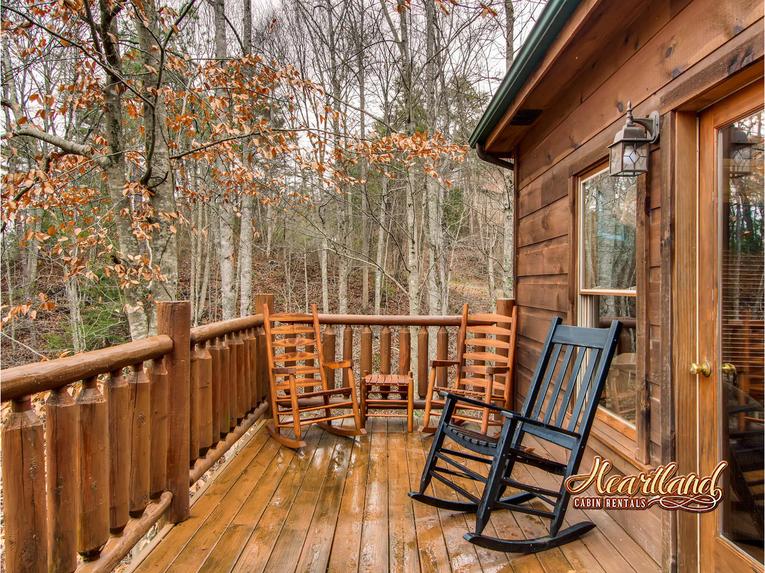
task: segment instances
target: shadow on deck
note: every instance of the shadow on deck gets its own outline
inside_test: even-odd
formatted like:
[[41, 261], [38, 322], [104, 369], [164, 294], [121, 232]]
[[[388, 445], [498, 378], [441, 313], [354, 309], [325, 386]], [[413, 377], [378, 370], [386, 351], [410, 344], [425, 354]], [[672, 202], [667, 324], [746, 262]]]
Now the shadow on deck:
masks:
[[[561, 571], [659, 571], [659, 566], [605, 511], [586, 511], [587, 515], [598, 527], [576, 542], [535, 555], [511, 555], [484, 550], [463, 540], [462, 536], [473, 524], [473, 516], [433, 508], [410, 500], [406, 494], [417, 485], [431, 439], [419, 433], [406, 434], [403, 420], [370, 419], [367, 435], [353, 440], [337, 437], [313, 427], [307, 435], [308, 445], [299, 453], [279, 446], [261, 426], [192, 506], [190, 519], [171, 529], [138, 567], [136, 571], [274, 571], [278, 572], [301, 571]], [[494, 514], [486, 533], [512, 538], [535, 537], [545, 532], [541, 518], [499, 511]], [[545, 485], [545, 474], [529, 469], [532, 478]], [[581, 520], [582, 510], [569, 509], [570, 520]], [[543, 444], [532, 444], [539, 453], [545, 451]], [[437, 493], [447, 495], [436, 482]]]

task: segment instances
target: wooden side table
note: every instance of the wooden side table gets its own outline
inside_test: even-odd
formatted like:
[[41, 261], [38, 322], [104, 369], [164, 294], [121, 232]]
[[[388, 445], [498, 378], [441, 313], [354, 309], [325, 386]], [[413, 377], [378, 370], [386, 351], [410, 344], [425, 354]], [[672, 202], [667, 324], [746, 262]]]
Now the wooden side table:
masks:
[[[368, 417], [405, 417], [407, 421], [407, 432], [413, 432], [413, 390], [414, 386], [411, 371], [408, 375], [388, 374], [369, 374], [364, 376], [361, 385], [361, 408], [362, 424], [365, 425]], [[370, 410], [405, 410], [406, 414], [369, 413]]]

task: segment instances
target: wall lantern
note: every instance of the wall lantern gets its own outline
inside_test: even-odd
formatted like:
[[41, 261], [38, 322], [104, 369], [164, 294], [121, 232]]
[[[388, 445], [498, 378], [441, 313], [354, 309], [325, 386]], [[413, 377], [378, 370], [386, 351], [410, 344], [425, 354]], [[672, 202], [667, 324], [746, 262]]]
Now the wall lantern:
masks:
[[648, 161], [650, 152], [649, 145], [659, 140], [659, 114], [656, 110], [647, 117], [633, 117], [631, 102], [628, 102], [627, 119], [625, 126], [616, 134], [613, 143], [609, 146], [610, 152], [610, 175], [623, 177], [639, 175], [648, 171]]
[[750, 138], [749, 134], [743, 129], [734, 125], [731, 131], [729, 146], [730, 154], [730, 176], [733, 178], [740, 178], [752, 175], [758, 163], [761, 162], [762, 154], [762, 142], [761, 138]]

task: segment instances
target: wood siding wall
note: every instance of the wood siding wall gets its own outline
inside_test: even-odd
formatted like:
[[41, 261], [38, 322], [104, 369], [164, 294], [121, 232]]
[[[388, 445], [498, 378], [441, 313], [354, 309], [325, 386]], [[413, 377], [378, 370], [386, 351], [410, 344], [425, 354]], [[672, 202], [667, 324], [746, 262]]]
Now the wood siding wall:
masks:
[[[523, 400], [551, 318], [560, 315], [569, 323], [575, 323], [575, 259], [572, 250], [576, 229], [575, 202], [577, 175], [607, 158], [607, 146], [624, 120], [622, 112], [630, 99], [641, 116], [657, 108], [666, 120], [669, 113], [762, 57], [762, 4], [760, 0], [689, 0], [655, 2], [600, 41], [602, 47], [564, 87], [515, 149], [517, 190], [517, 302], [519, 309], [516, 376], [519, 401]], [[670, 316], [663, 316], [662, 291], [670, 283], [662, 280], [662, 261], [671, 255], [671, 240], [662, 244], [662, 187], [665, 183], [662, 154], [658, 145], [652, 149], [650, 171], [644, 182], [646, 191], [645, 214], [641, 227], [643, 252], [638, 252], [638, 264], [644, 265], [645, 279], [638, 288], [639, 305], [645, 305], [645, 313], [638, 312], [638, 361], [643, 363], [650, 404], [647, 461], [651, 466], [662, 462], [662, 446], [670, 429], [662, 426], [662, 396], [671, 396], [669, 376], [662, 359], [672, 341], [662, 340], [662, 330]], [[663, 527], [660, 512], [616, 512], [612, 516], [661, 564], [663, 537], [655, 533]], [[603, 422], [597, 422], [590, 443], [594, 451], [613, 460], [621, 471], [636, 472], [638, 444], [608, 432]], [[574, 54], [562, 53], [558, 66], [577, 65]]]

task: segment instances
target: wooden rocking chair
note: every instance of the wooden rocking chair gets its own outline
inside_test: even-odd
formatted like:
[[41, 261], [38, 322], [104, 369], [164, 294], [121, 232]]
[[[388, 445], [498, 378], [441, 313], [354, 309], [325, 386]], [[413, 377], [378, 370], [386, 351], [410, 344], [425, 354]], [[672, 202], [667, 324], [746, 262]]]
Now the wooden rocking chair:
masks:
[[[552, 323], [522, 409], [516, 412], [460, 395], [446, 393], [445, 405], [421, 479], [419, 491], [408, 494], [414, 499], [441, 508], [476, 513], [476, 530], [465, 534], [465, 539], [482, 547], [505, 552], [533, 553], [572, 541], [594, 527], [591, 521], [580, 522], [561, 530], [570, 495], [565, 488], [565, 480], [578, 471], [618, 339], [621, 323], [613, 321], [608, 329], [581, 328], [561, 325], [561, 318], [555, 318]], [[550, 519], [549, 534], [535, 539], [509, 540], [484, 535], [483, 531], [494, 509], [507, 509]], [[504, 417], [505, 422], [498, 437], [493, 438], [466, 428], [453, 420], [453, 414], [459, 403], [490, 409]], [[535, 467], [561, 477], [559, 489], [550, 489], [521, 481], [512, 474], [516, 463]], [[568, 450], [568, 460], [564, 463], [541, 457], [523, 447], [522, 442], [526, 434]], [[443, 482], [467, 501], [457, 501], [437, 498], [424, 494], [433, 478]], [[478, 497], [453, 481], [452, 476], [482, 482], [484, 486], [482, 495]], [[485, 464], [489, 468], [486, 477], [468, 467], [464, 460]], [[551, 509], [529, 506], [527, 502], [537, 499], [549, 505]], [[447, 437], [462, 448], [446, 447], [444, 443]], [[503, 498], [508, 486], [519, 491]]]
[[[362, 426], [356, 395], [355, 383], [351, 361], [327, 362], [323, 360], [320, 329], [316, 305], [312, 306], [312, 314], [271, 314], [266, 304], [263, 309], [269, 366], [270, 393], [273, 421], [267, 426], [271, 436], [285, 446], [296, 449], [305, 446], [302, 436], [304, 426], [315, 424], [332, 433], [344, 436], [353, 436], [367, 433]], [[348, 373], [349, 387], [330, 388], [326, 372], [344, 368]], [[354, 419], [354, 427], [332, 426], [332, 420]], [[280, 432], [287, 428], [292, 429], [295, 435], [294, 439]], [[336, 413], [343, 409], [345, 413]]]
[[[469, 314], [469, 306], [464, 304], [457, 343], [457, 360], [432, 360], [421, 432], [434, 432], [436, 428], [430, 426], [431, 410], [444, 408], [443, 392], [449, 392], [507, 408], [511, 407], [511, 396], [516, 328], [517, 307], [513, 307], [511, 316], [488, 313]], [[489, 409], [462, 403], [452, 416], [452, 420], [480, 423], [481, 433], [486, 433], [489, 426], [502, 426], [503, 418]], [[448, 375], [445, 371], [452, 366], [456, 367], [455, 382], [452, 386], [439, 384], [439, 371], [443, 372], [441, 380], [448, 384]]]

